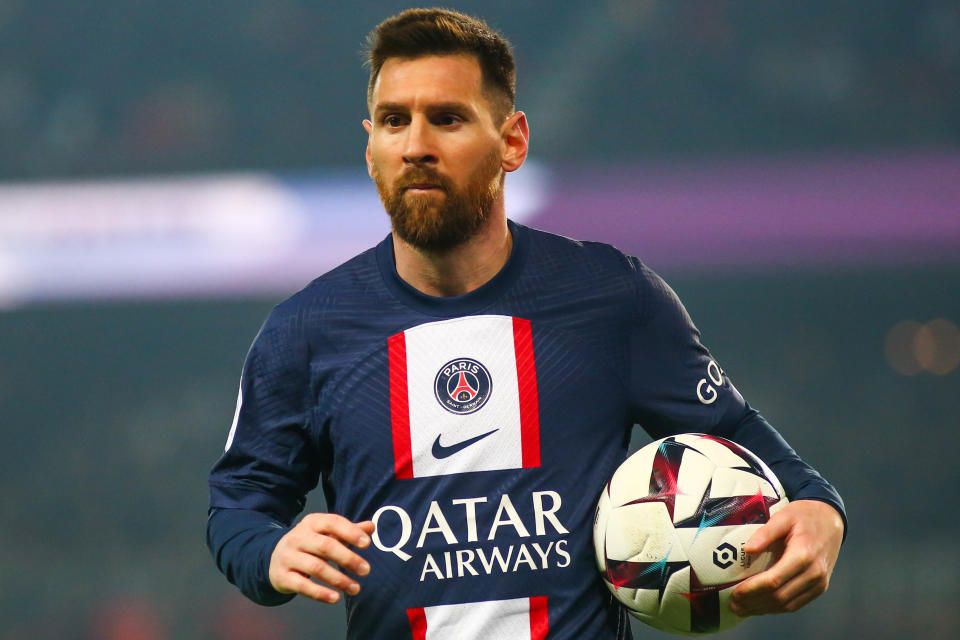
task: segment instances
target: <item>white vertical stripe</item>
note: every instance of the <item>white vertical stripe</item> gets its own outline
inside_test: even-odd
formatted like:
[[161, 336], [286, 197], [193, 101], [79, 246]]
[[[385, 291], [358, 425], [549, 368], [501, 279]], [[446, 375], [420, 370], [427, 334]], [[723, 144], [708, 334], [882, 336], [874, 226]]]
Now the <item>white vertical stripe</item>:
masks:
[[243, 398], [242, 390], [243, 386], [243, 381], [241, 376], [240, 387], [238, 391], [238, 396], [236, 404], [235, 413], [231, 427], [229, 432], [224, 451], [228, 451], [232, 444], [235, 434], [241, 409]]
[[530, 598], [520, 598], [519, 599], [503, 600], [428, 607], [424, 609], [427, 622], [426, 640], [461, 640], [479, 638], [486, 640], [530, 640]]

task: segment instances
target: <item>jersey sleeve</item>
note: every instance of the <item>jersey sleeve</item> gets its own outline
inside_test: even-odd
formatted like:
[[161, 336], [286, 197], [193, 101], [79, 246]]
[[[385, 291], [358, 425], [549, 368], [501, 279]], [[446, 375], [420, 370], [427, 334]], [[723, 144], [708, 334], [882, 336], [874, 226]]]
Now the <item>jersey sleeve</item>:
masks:
[[310, 434], [311, 385], [309, 371], [309, 351], [297, 313], [277, 308], [270, 316], [257, 336], [247, 356], [242, 373], [236, 411], [224, 452], [210, 473], [210, 507], [250, 509], [266, 513], [287, 524], [303, 509], [306, 494], [317, 485], [324, 457]]
[[223, 454], [209, 475], [210, 507], [207, 528], [208, 545], [219, 568], [245, 595], [262, 604], [279, 604], [293, 597], [277, 594], [270, 585], [267, 570], [273, 548], [303, 508], [307, 493], [317, 485], [326, 457], [310, 434], [311, 387], [308, 349], [297, 314], [277, 308], [267, 320], [250, 349], [243, 367], [236, 411]]
[[756, 454], [774, 471], [791, 500], [812, 499], [828, 503], [838, 511], [847, 525], [844, 504], [837, 491], [814, 469], [804, 462], [774, 428], [747, 403], [700, 340], [700, 334], [678, 297], [665, 281], [635, 258], [629, 258], [636, 287], [635, 316], [631, 328], [629, 389], [633, 419], [655, 439], [679, 433], [706, 433], [723, 437], [741, 444]]

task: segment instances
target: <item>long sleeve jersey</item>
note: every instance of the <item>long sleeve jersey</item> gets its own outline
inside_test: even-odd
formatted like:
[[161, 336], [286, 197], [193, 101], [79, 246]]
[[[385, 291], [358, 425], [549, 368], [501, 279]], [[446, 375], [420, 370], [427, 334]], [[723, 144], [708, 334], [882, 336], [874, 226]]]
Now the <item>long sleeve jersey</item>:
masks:
[[329, 509], [353, 521], [374, 520], [377, 526], [371, 547], [359, 552], [372, 566], [358, 596], [346, 597], [349, 639], [470, 638], [629, 639], [626, 616], [604, 587], [593, 558], [592, 521], [600, 491], [626, 455], [633, 425], [638, 424], [653, 438], [691, 431], [727, 437], [756, 453], [778, 476], [790, 499], [820, 499], [845, 514], [841, 498], [742, 397], [701, 342], [699, 333], [672, 288], [642, 263], [606, 244], [576, 241], [509, 222], [514, 244], [508, 262], [492, 280], [466, 295], [448, 298], [429, 297], [408, 285], [396, 273], [391, 237], [324, 275], [274, 309], [254, 341], [243, 368], [237, 410], [224, 453], [211, 472], [208, 543], [220, 570], [252, 600], [270, 606], [292, 598], [273, 591], [267, 575], [271, 551], [303, 508], [306, 495], [321, 482]]

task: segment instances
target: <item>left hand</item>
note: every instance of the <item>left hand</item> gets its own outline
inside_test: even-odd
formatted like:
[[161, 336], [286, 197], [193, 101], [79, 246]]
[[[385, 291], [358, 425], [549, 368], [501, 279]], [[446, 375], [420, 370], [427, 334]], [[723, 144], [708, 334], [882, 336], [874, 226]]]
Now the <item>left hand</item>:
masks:
[[824, 502], [813, 500], [798, 500], [788, 504], [752, 535], [743, 549], [746, 553], [755, 554], [772, 547], [776, 542], [782, 540], [785, 546], [781, 557], [771, 567], [741, 583], [731, 594], [731, 611], [740, 616], [759, 615], [797, 611], [826, 591], [837, 559], [844, 532], [844, 523], [836, 509]]

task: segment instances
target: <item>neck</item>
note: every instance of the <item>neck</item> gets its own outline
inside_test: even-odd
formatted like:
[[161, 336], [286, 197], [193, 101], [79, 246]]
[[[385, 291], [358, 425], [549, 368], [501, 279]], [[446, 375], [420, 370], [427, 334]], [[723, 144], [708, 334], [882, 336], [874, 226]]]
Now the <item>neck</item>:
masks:
[[422, 293], [437, 297], [451, 297], [465, 294], [478, 288], [494, 277], [505, 265], [511, 253], [513, 242], [506, 220], [506, 216], [502, 212], [491, 216], [478, 233], [465, 243], [444, 252], [432, 252], [417, 248], [393, 235], [393, 245], [398, 275], [406, 282]]

